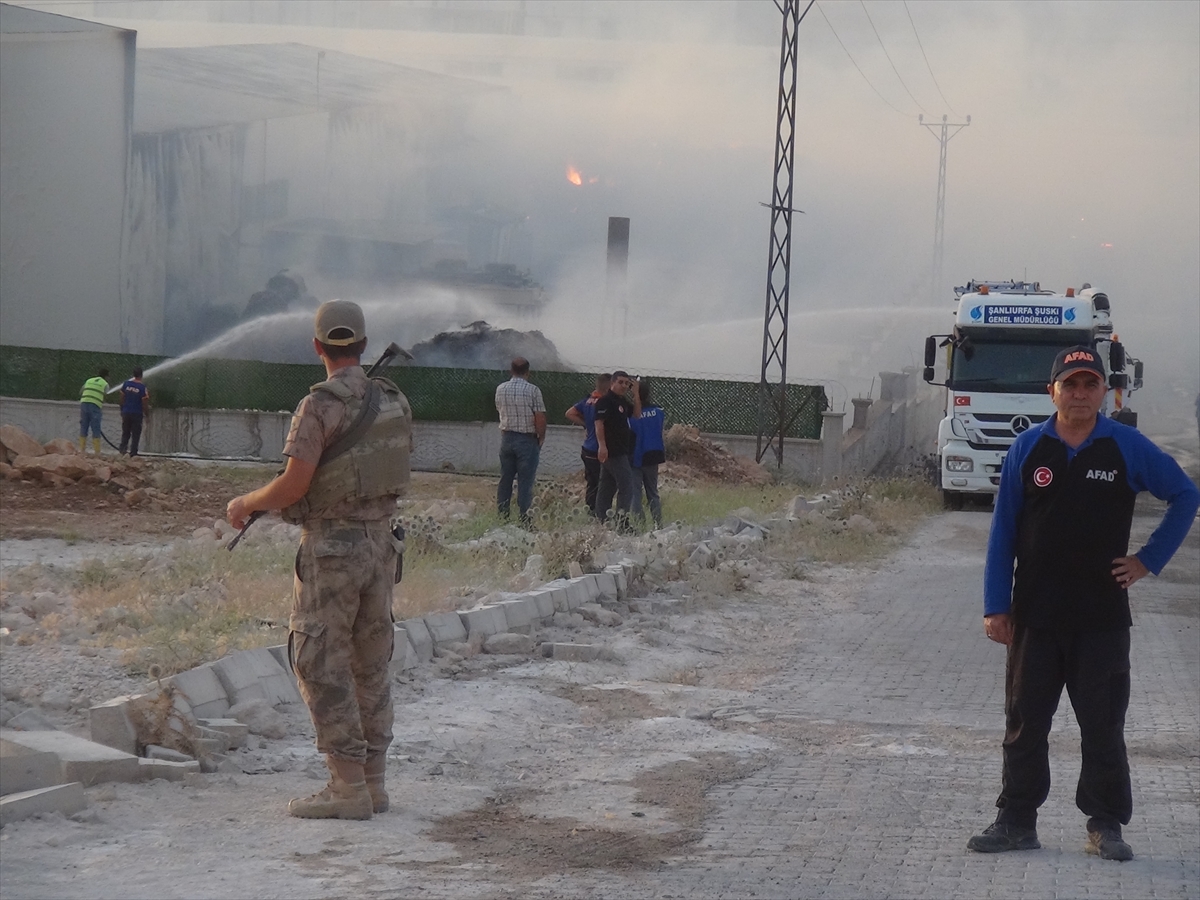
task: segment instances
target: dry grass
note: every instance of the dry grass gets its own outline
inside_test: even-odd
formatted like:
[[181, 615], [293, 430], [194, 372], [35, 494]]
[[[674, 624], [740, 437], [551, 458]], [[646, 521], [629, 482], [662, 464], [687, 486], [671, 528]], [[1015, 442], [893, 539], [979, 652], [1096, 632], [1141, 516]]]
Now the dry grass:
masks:
[[[65, 638], [70, 630], [80, 642], [123, 649], [129, 670], [142, 675], [158, 665], [164, 675], [184, 670], [238, 649], [284, 643], [292, 589], [293, 545], [249, 542], [233, 553], [184, 543], [150, 558], [92, 560], [71, 573], [5, 573], [6, 590], [53, 590], [74, 595], [74, 611], [42, 618], [39, 640]], [[416, 510], [422, 501], [457, 499], [476, 503], [474, 516], [443, 526], [424, 524], [410, 533], [404, 578], [396, 592], [394, 611], [398, 620], [455, 607], [496, 589], [508, 589], [531, 552], [544, 556], [543, 578], [557, 578], [574, 561], [586, 564], [612, 537], [587, 517], [578, 502], [576, 479], [548, 479], [539, 486], [534, 532], [528, 546], [446, 546], [483, 535], [498, 524], [494, 509], [495, 480], [468, 476], [424, 476], [418, 473], [408, 496]], [[896, 546], [919, 519], [941, 507], [935, 490], [916, 481], [870, 481], [844, 490], [838, 510], [791, 523], [776, 523], [758, 554], [775, 563], [784, 576], [802, 577], [809, 562], [843, 563], [880, 558]], [[761, 517], [777, 516], [799, 487], [787, 484], [755, 485], [705, 484], [665, 493], [666, 517], [689, 525], [719, 522], [732, 510], [748, 507]], [[693, 574], [707, 595], [727, 596], [746, 586], [735, 566]], [[875, 530], [858, 530], [843, 523], [853, 514], [869, 518]], [[260, 484], [262, 472], [234, 469], [231, 478]], [[679, 683], [688, 684], [697, 674], [682, 672]]]

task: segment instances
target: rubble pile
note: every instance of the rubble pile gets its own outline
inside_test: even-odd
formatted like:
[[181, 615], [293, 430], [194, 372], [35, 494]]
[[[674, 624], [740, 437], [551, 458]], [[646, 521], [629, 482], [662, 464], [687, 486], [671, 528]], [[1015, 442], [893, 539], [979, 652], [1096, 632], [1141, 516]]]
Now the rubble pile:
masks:
[[135, 458], [84, 455], [69, 439], [57, 438], [43, 445], [18, 426], [8, 424], [0, 426], [0, 479], [40, 484], [47, 487], [59, 488], [76, 484], [105, 485], [122, 495], [129, 506], [160, 500], [163, 495], [151, 482], [145, 463]]
[[677, 424], [670, 427], [664, 435], [667, 461], [660, 469], [660, 476], [685, 482], [690, 470], [703, 478], [733, 483], [763, 484], [771, 482], [771, 475], [767, 469], [751, 460], [736, 456], [723, 447], [703, 437], [697, 427], [684, 424]]

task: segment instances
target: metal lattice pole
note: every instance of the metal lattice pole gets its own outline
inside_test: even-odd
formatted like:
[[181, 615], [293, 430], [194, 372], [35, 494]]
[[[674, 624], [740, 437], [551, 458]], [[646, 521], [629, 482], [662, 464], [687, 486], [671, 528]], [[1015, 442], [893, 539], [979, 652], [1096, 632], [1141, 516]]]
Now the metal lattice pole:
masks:
[[758, 395], [758, 430], [756, 461], [760, 462], [773, 449], [778, 467], [782, 467], [785, 434], [788, 424], [786, 371], [791, 254], [791, 233], [795, 144], [798, 26], [813, 4], [813, 0], [800, 12], [800, 0], [774, 0], [782, 15], [782, 25], [773, 190], [770, 206], [771, 214], [761, 370]]
[[[919, 116], [919, 124], [928, 129], [939, 141], [940, 146], [933, 258], [931, 277], [931, 293], [935, 300], [941, 287], [943, 270], [944, 234], [947, 145], [950, 139], [970, 124], [971, 118], [967, 115], [965, 123], [949, 123], [947, 115], [943, 115], [940, 127], [923, 122], [923, 116]], [[934, 131], [935, 126], [940, 128], [940, 134]], [[951, 127], [956, 130], [950, 132]]]

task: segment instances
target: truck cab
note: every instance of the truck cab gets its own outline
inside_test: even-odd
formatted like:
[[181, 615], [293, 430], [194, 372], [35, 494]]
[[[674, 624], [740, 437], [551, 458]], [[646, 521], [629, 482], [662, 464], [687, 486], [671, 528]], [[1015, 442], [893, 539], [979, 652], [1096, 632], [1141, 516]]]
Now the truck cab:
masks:
[[[990, 499], [997, 493], [1003, 459], [1016, 436], [1050, 417], [1055, 411], [1046, 387], [1054, 358], [1065, 346], [1086, 345], [1096, 350], [1110, 375], [1104, 413], [1136, 426], [1136, 414], [1125, 405], [1125, 395], [1141, 386], [1142, 363], [1127, 358], [1113, 330], [1108, 297], [1087, 285], [1077, 293], [1073, 288], [1059, 294], [1028, 282], [972, 282], [956, 289], [955, 323], [952, 333], [926, 338], [924, 380], [946, 386], [945, 416], [939, 424], [937, 443], [941, 487], [947, 508], [960, 509], [968, 498]], [[944, 349], [945, 381], [935, 382], [938, 348]], [[1130, 379], [1126, 366], [1131, 367], [1135, 376]]]

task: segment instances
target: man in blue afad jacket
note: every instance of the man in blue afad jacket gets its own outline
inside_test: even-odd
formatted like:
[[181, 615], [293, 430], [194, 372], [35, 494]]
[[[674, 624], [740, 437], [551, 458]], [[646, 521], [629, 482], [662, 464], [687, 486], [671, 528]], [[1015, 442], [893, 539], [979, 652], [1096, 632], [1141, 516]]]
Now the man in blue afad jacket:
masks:
[[[1054, 361], [1049, 389], [1057, 414], [1017, 437], [1003, 464], [986, 562], [984, 627], [987, 638], [1007, 646], [1002, 783], [996, 822], [968, 841], [968, 849], [984, 853], [1037, 849], [1036, 816], [1049, 791], [1048, 734], [1064, 685], [1067, 689], [1081, 732], [1082, 766], [1075, 803], [1088, 818], [1086, 850], [1105, 859], [1128, 860], [1134, 856], [1120, 829], [1132, 816], [1131, 780], [1123, 733], [1130, 692], [1130, 609], [1128, 588], [1150, 572], [1159, 573], [1184, 540], [1200, 503], [1200, 492], [1174, 460], [1136, 430], [1099, 415], [1107, 389], [1103, 364], [1092, 348], [1081, 346], [1064, 349]], [[1129, 540], [1136, 494], [1144, 490], [1169, 503], [1167, 511], [1144, 547], [1129, 556]]]

